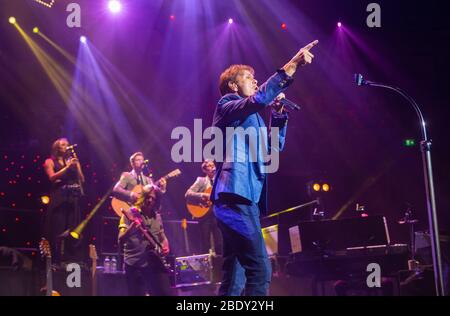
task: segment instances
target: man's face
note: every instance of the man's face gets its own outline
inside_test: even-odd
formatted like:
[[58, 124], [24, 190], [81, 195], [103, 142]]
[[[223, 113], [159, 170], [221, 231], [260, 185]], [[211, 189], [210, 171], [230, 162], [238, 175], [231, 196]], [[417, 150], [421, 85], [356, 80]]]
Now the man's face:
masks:
[[142, 155], [138, 155], [134, 158], [133, 163], [133, 167], [134, 169], [139, 171], [143, 169], [142, 168], [144, 163], [144, 157]]
[[210, 161], [205, 164], [207, 165], [204, 165], [204, 171], [208, 176], [213, 177], [215, 173], [216, 167], [215, 169], [215, 165], [213, 161]]
[[236, 78], [235, 85], [236, 83], [237, 91], [236, 91], [240, 96], [244, 97], [248, 97], [251, 96], [255, 94], [258, 87], [257, 85], [257, 81], [254, 77], [254, 76], [251, 72], [247, 70], [242, 70]]

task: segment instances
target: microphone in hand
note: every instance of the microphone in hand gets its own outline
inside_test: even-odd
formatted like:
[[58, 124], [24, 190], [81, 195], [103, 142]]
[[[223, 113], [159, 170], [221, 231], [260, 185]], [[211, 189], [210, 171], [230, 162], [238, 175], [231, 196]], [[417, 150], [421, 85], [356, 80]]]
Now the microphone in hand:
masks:
[[277, 97], [274, 102], [274, 104], [276, 107], [276, 109], [280, 107], [281, 106], [283, 106], [290, 110], [296, 110], [296, 111], [300, 110], [301, 107], [295, 103], [287, 99], [286, 98], [284, 93], [280, 93]]

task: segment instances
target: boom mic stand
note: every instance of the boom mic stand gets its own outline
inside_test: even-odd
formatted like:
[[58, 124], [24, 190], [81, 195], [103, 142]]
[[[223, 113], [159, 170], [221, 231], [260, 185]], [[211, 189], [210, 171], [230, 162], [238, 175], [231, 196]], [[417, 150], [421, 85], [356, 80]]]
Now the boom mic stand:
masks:
[[378, 87], [388, 89], [396, 92], [406, 99], [414, 109], [419, 119], [421, 128], [422, 139], [420, 145], [422, 156], [424, 177], [425, 183], [426, 199], [428, 214], [428, 218], [431, 242], [436, 294], [438, 296], [444, 296], [444, 286], [442, 268], [441, 253], [439, 239], [439, 234], [437, 212], [436, 207], [431, 156], [431, 146], [432, 142], [428, 138], [425, 120], [420, 108], [413, 98], [399, 88], [385, 84], [365, 80], [361, 74], [355, 74], [354, 78], [357, 85], [360, 86], [367, 86]]

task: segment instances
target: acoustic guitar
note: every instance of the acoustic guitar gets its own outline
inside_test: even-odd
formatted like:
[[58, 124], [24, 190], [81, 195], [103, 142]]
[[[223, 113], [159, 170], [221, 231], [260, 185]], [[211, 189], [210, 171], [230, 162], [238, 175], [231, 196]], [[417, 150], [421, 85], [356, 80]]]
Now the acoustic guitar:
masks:
[[[187, 203], [187, 208], [190, 214], [195, 218], [200, 218], [206, 215], [208, 212], [212, 204], [212, 203], [209, 199], [207, 202], [198, 204], [191, 203]], [[212, 190], [212, 187], [209, 187], [202, 193], [211, 194]]]
[[[132, 206], [136, 208], [141, 209], [145, 202], [147, 197], [154, 191], [151, 186], [136, 185], [132, 190], [132, 192], [137, 193], [139, 196], [138, 200], [133, 204], [129, 202], [123, 201], [117, 198], [112, 198], [111, 205], [116, 214], [121, 217], [124, 211], [129, 211]], [[178, 169], [176, 169], [159, 179], [155, 184], [156, 186], [163, 179], [167, 180], [171, 178], [179, 176], [182, 172]]]
[[43, 258], [45, 258], [46, 266], [45, 271], [46, 269], [46, 287], [45, 285], [46, 292], [46, 296], [61, 296], [58, 292], [53, 290], [53, 277], [52, 258], [50, 245], [48, 241], [44, 238], [43, 237], [39, 243], [39, 246], [40, 252]]

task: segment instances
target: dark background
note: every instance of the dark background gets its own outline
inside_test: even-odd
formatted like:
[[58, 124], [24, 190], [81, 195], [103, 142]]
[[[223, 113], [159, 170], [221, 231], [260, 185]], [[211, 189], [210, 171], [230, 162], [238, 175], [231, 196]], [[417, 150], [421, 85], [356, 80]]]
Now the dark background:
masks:
[[[313, 51], [316, 57], [313, 64], [299, 70], [293, 85], [286, 93], [288, 97], [302, 106], [302, 111], [291, 114], [285, 151], [281, 155], [280, 171], [270, 177], [270, 211], [275, 212], [309, 201], [306, 183], [321, 180], [331, 184], [332, 190], [324, 196], [326, 216], [331, 219], [340, 209], [343, 217], [354, 216], [355, 203], [363, 204], [370, 215], [386, 215], [394, 243], [407, 241], [407, 228], [396, 223], [410, 205], [419, 221], [418, 229], [427, 229], [427, 215], [421, 157], [419, 125], [413, 109], [399, 96], [385, 90], [355, 86], [352, 77], [355, 72], [363, 73], [367, 79], [396, 85], [409, 93], [421, 105], [433, 143], [432, 153], [440, 228], [449, 231], [450, 221], [448, 127], [448, 82], [450, 47], [449, 23], [443, 1], [377, 1], [381, 6], [382, 28], [368, 28], [366, 22], [368, 1], [331, 0], [279, 1], [264, 0], [218, 1], [211, 0], [123, 1], [126, 10], [115, 17], [105, 10], [105, 2], [81, 0], [82, 25], [81, 29], [67, 27], [65, 7], [70, 1], [59, 1], [50, 9], [31, 1], [0, 0], [0, 203], [2, 218], [0, 225], [0, 244], [18, 247], [35, 246], [44, 209], [39, 197], [49, 191], [49, 184], [41, 167], [55, 139], [65, 135], [78, 146], [77, 150], [87, 178], [83, 213], [87, 214], [128, 165], [128, 158], [134, 151], [143, 150], [150, 161], [154, 176], [159, 177], [178, 167], [184, 175], [169, 182], [164, 205], [166, 219], [180, 219], [187, 216], [184, 201], [184, 192], [200, 173], [200, 163], [173, 163], [170, 157], [172, 129], [179, 125], [192, 129], [194, 118], [202, 118], [204, 130], [210, 123], [219, 94], [217, 83], [222, 70], [232, 63], [252, 64], [260, 83], [291, 58], [299, 48], [317, 38], [321, 41]], [[30, 31], [34, 26], [75, 58], [79, 52], [79, 35], [87, 35], [92, 50], [98, 52], [112, 64], [113, 76], [103, 73], [106, 82], [120, 82], [109, 86], [115, 100], [114, 105], [100, 98], [83, 108], [91, 123], [79, 119], [64, 101], [19, 33], [7, 20], [14, 15], [23, 29], [70, 75], [76, 72], [75, 67], [53, 48]], [[106, 225], [116, 226], [113, 221], [102, 220], [102, 216], [114, 216], [107, 202], [89, 226], [88, 239], [97, 242]], [[176, 239], [183, 240], [179, 225], [169, 223]], [[402, 142], [408, 138], [416, 139], [416, 147], [405, 147]], [[95, 106], [107, 109], [95, 116]], [[341, 30], [336, 27], [338, 20], [344, 24]], [[226, 24], [229, 17], [235, 19], [232, 25]], [[99, 89], [90, 85], [85, 90]]]

